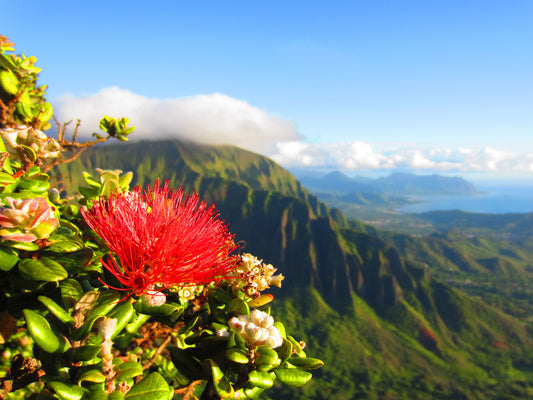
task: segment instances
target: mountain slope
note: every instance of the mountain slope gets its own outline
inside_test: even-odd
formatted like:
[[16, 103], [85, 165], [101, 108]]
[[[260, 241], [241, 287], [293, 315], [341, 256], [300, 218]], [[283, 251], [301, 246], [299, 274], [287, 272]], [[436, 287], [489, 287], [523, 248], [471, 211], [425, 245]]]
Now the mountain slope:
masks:
[[[407, 261], [385, 236], [381, 238], [364, 232], [364, 226], [354, 230], [339, 212], [329, 209], [306, 191], [288, 172], [264, 157], [233, 147], [206, 147], [177, 142], [145, 142], [121, 146], [108, 146], [90, 149], [71, 165], [62, 167], [56, 172], [66, 180], [74, 178], [84, 169], [99, 168], [133, 170], [137, 184], [151, 183], [158, 177], [169, 180], [174, 187], [183, 186], [187, 191], [196, 190], [205, 200], [214, 201], [238, 239], [246, 241], [244, 249], [273, 264], [287, 277], [276, 308], [290, 327], [294, 328], [327, 363], [326, 368], [317, 373], [317, 379], [299, 394], [292, 392], [288, 398], [326, 398], [337, 399], [393, 395], [397, 398], [449, 398], [453, 395], [467, 397], [472, 390], [494, 391], [500, 394], [515, 390], [522, 398], [529, 388], [523, 381], [528, 367], [533, 366], [532, 335], [528, 325], [475, 298], [438, 281], [415, 261]], [[442, 257], [443, 266], [446, 262], [451, 253]]]

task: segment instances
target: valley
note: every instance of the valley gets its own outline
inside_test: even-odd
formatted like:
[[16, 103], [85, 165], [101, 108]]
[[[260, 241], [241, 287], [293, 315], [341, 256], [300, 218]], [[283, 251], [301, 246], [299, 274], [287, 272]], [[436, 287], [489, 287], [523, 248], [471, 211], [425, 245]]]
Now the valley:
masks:
[[[73, 182], [71, 187], [64, 187], [63, 195], [70, 196], [81, 181], [81, 171], [94, 172], [94, 168], [117, 169], [134, 172], [134, 185], [153, 183], [157, 177], [169, 180], [172, 186], [198, 192], [207, 201], [214, 202], [238, 240], [245, 240], [244, 249], [278, 268], [286, 277], [281, 290], [274, 291], [276, 307], [288, 327], [327, 363], [312, 382], [297, 393], [278, 388], [271, 396], [277, 399], [485, 399], [498, 398], [519, 399], [532, 397], [533, 339], [530, 288], [533, 283], [532, 266], [533, 242], [528, 222], [520, 217], [507, 216], [491, 219], [462, 213], [419, 215], [416, 223], [427, 226], [427, 231], [413, 227], [411, 232], [373, 226], [327, 205], [287, 171], [267, 158], [232, 146], [202, 146], [185, 142], [134, 142], [124, 146], [105, 146], [89, 149], [73, 163], [58, 167], [55, 174], [62, 182]], [[382, 200], [393, 199], [395, 193]]]

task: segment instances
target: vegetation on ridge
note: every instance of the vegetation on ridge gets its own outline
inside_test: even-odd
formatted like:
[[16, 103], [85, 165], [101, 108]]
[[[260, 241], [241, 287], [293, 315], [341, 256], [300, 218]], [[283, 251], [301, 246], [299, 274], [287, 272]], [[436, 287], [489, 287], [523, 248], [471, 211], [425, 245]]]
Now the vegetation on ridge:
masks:
[[[87, 152], [69, 169], [61, 169], [62, 175], [74, 178], [76, 174], [95, 165], [134, 171], [138, 183], [148, 183], [164, 170], [171, 171], [166, 177], [173, 185], [196, 191], [215, 203], [239, 239], [246, 239], [245, 248], [279, 267], [286, 277], [286, 294], [277, 301], [284, 319], [288, 321], [299, 315], [291, 327], [315, 348], [319, 347], [327, 366], [316, 375], [318, 379], [300, 392], [301, 398], [349, 399], [354, 398], [487, 398], [524, 398], [533, 395], [529, 381], [533, 360], [533, 339], [530, 322], [522, 318], [529, 308], [511, 297], [505, 307], [486, 296], [479, 298], [466, 287], [450, 280], [448, 274], [452, 268], [461, 278], [481, 277], [531, 279], [525, 267], [529, 249], [505, 242], [497, 246], [488, 239], [478, 238], [465, 244], [463, 235], [420, 238], [386, 232], [355, 222], [349, 222], [336, 210], [331, 210], [307, 192], [283, 169], [265, 158], [234, 147], [207, 147], [177, 142], [143, 143], [120, 148], [106, 146]], [[288, 395], [281, 388], [275, 398]], [[257, 167], [266, 161], [270, 167]]]

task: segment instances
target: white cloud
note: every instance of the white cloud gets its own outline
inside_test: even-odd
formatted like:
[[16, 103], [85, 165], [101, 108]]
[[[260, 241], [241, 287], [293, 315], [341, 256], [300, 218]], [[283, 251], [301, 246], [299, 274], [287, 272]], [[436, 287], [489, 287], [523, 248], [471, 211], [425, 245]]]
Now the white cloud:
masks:
[[392, 170], [398, 168], [417, 171], [439, 171], [462, 172], [484, 171], [494, 173], [517, 172], [533, 172], [533, 152], [527, 153], [508, 152], [488, 147], [479, 149], [438, 147], [427, 149], [412, 147], [397, 147], [387, 150], [376, 149], [369, 143], [359, 140], [324, 143], [307, 143], [297, 131], [294, 123], [272, 115], [243, 101], [221, 94], [202, 95], [176, 99], [156, 99], [144, 97], [116, 87], [101, 90], [95, 94], [82, 97], [64, 95], [54, 102], [56, 116], [60, 122], [78, 118], [82, 119], [81, 136], [87, 137], [97, 129], [99, 120], [105, 115], [116, 117], [128, 117], [136, 128], [131, 140], [177, 138], [212, 144], [233, 144], [269, 156], [285, 167], [314, 167], [322, 169], [363, 170]]
[[97, 129], [99, 120], [105, 115], [130, 118], [132, 126], [136, 127], [135, 133], [131, 135], [132, 140], [178, 138], [187, 139], [202, 143], [219, 144], [234, 144], [247, 149], [258, 152], [273, 151], [277, 142], [293, 141], [302, 139], [293, 123], [276, 116], [269, 115], [264, 111], [243, 101], [219, 93], [176, 99], [150, 99], [116, 87], [103, 89], [95, 94], [82, 97], [65, 95], [57, 99], [54, 103], [56, 115], [61, 122], [79, 118], [82, 120], [81, 135], [87, 137]]
[[272, 158], [281, 164], [288, 167], [307, 166], [348, 170], [391, 170], [400, 168], [406, 170], [420, 171], [481, 172], [533, 172], [533, 153], [526, 153], [522, 154], [496, 150], [488, 147], [478, 150], [460, 147], [456, 149], [444, 148], [423, 149], [407, 148], [397, 148], [392, 151], [375, 151], [370, 144], [359, 141], [347, 142], [315, 144], [296, 142], [279, 144], [277, 153], [269, 154]]

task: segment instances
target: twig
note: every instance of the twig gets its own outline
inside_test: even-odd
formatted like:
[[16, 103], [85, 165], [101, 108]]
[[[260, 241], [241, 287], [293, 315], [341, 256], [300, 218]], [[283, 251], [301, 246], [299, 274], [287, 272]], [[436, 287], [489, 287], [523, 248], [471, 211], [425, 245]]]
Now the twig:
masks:
[[197, 380], [192, 382], [187, 386], [187, 387], [179, 389], [174, 390], [174, 394], [183, 394], [183, 399], [181, 400], [187, 400], [196, 398], [194, 395], [194, 388], [203, 382], [202, 380]]
[[149, 368], [155, 363], [156, 359], [157, 356], [161, 354], [161, 353], [169, 342], [171, 341], [171, 337], [170, 334], [160, 346], [159, 346], [151, 360], [147, 363], [148, 364], [143, 365], [143, 370], [145, 370]]

